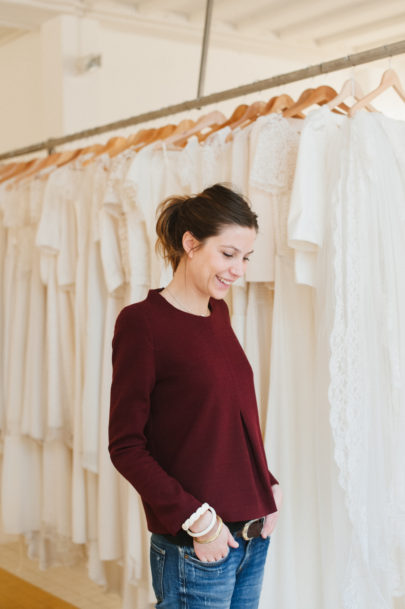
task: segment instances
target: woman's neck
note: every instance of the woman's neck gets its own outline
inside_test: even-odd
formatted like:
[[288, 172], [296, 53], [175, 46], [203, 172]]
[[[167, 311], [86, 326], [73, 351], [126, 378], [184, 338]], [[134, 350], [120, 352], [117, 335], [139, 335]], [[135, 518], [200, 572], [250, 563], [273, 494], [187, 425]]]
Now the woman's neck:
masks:
[[193, 284], [190, 279], [187, 280], [186, 275], [183, 269], [180, 266], [176, 271], [173, 278], [168, 285], [161, 293], [167, 300], [177, 308], [196, 315], [207, 316], [211, 314], [208, 306], [209, 302], [209, 296], [200, 292]]

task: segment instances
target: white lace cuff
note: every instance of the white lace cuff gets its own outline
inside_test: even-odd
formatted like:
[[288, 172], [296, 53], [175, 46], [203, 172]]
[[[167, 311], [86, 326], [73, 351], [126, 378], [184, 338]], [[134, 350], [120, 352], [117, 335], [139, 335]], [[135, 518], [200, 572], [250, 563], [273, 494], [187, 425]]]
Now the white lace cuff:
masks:
[[186, 531], [201, 517], [210, 507], [208, 503], [203, 503], [182, 525], [182, 529]]

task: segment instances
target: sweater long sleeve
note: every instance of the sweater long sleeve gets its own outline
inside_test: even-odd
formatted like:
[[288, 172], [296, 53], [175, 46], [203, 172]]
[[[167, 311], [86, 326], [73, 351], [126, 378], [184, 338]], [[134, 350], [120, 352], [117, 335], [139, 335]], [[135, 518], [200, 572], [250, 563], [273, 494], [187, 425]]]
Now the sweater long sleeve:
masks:
[[150, 415], [150, 399], [156, 379], [155, 374], [154, 349], [147, 320], [141, 315], [135, 315], [129, 307], [122, 311], [117, 319], [113, 343], [113, 379], [112, 383], [109, 434], [110, 440], [109, 449], [112, 462], [121, 474], [133, 485], [146, 503], [159, 514], [159, 519], [166, 527], [170, 534], [176, 534], [185, 520], [203, 503], [184, 490], [179, 482], [167, 473], [159, 463], [151, 455], [148, 449], [145, 431]]

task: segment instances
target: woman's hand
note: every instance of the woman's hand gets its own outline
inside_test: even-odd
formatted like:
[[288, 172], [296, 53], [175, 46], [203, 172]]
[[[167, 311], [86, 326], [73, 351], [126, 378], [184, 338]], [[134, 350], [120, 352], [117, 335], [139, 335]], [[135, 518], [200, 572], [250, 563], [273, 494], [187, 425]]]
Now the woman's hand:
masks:
[[273, 513], [266, 516], [263, 528], [261, 535], [264, 539], [272, 534], [276, 526], [283, 498], [282, 493], [281, 486], [277, 484], [272, 486], [273, 494], [277, 508], [277, 511]]
[[[197, 557], [204, 562], [211, 562], [219, 560], [227, 556], [229, 550], [228, 546], [236, 548], [240, 545], [234, 539], [227, 526], [223, 522], [221, 531], [217, 539], [208, 543], [198, 543], [195, 538], [193, 541], [194, 549]], [[209, 526], [212, 520], [212, 514], [208, 511], [203, 514], [195, 523], [192, 527], [192, 531], [195, 532], [202, 531]], [[213, 528], [206, 534], [200, 537], [201, 540], [210, 539], [218, 529], [219, 523], [217, 519]]]
[[[199, 560], [203, 562], [211, 562], [220, 560], [228, 555], [229, 551], [229, 547], [237, 548], [239, 545], [234, 538], [225, 524], [223, 524], [220, 534], [217, 539], [209, 543], [204, 544], [198, 543], [195, 539], [193, 543], [195, 553]], [[206, 537], [208, 538], [213, 535], [212, 531], [202, 538]], [[213, 531], [216, 531], [217, 524]]]

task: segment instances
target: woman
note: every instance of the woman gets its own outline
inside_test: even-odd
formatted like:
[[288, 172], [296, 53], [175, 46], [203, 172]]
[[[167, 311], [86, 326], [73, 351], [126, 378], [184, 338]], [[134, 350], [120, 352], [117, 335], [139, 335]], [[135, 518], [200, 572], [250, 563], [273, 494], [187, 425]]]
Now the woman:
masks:
[[150, 290], [146, 300], [126, 307], [117, 318], [113, 343], [113, 375], [110, 418], [110, 455], [115, 466], [138, 491], [142, 499], [151, 536], [151, 563], [153, 584], [159, 607], [166, 609], [214, 607], [218, 609], [256, 608], [258, 604], [269, 537], [275, 526], [281, 499], [279, 483], [268, 470], [259, 425], [252, 370], [231, 327], [227, 306], [223, 300], [233, 282], [244, 274], [258, 229], [257, 218], [243, 197], [218, 183], [194, 197], [171, 198], [161, 204], [157, 223], [158, 247], [173, 268], [174, 278], [164, 290]]

